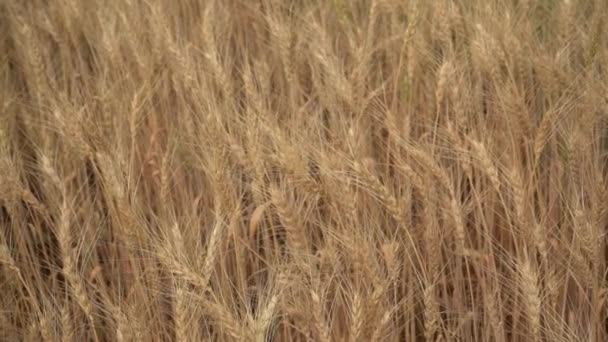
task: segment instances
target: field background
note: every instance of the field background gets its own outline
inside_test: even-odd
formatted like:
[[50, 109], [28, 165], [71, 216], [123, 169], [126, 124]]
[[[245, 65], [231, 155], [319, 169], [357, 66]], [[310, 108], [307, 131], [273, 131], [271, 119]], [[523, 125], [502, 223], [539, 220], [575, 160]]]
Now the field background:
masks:
[[608, 218], [608, 4], [606, 0], [310, 0], [105, 0], [0, 0], [0, 341], [606, 341], [608, 337], [608, 278], [606, 237]]

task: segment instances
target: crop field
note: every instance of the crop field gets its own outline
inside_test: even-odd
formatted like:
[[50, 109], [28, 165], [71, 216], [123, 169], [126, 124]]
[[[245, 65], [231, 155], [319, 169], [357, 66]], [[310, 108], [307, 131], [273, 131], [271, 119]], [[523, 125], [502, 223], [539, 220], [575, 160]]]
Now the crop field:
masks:
[[241, 341], [348, 342], [387, 341], [608, 342], [608, 0], [0, 0], [0, 341]]

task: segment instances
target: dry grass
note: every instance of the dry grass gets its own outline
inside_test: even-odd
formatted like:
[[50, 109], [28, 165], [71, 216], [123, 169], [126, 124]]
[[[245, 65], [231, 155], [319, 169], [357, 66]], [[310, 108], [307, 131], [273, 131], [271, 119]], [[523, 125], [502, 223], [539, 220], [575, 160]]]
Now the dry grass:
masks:
[[0, 9], [0, 341], [518, 341], [608, 341], [608, 246], [608, 30], [608, 3], [604, 0], [405, 0], [288, 0], [111, 0], [1, 1]]

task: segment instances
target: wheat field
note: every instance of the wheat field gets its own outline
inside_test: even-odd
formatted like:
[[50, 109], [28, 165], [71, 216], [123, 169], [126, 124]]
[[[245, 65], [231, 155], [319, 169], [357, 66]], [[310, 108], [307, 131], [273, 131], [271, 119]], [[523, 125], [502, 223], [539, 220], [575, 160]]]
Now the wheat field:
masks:
[[595, 0], [0, 0], [0, 341], [518, 341], [608, 341], [608, 1]]

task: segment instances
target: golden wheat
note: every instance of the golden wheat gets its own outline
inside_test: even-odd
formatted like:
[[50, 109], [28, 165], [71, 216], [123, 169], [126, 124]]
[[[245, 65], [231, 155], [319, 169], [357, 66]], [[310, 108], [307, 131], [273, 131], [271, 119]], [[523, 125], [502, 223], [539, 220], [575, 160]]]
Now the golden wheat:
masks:
[[608, 337], [608, 182], [608, 34], [608, 3], [604, 0], [457, 0], [435, 1], [413, 0], [154, 0], [0, 1], [0, 341], [470, 341], [606, 341]]

